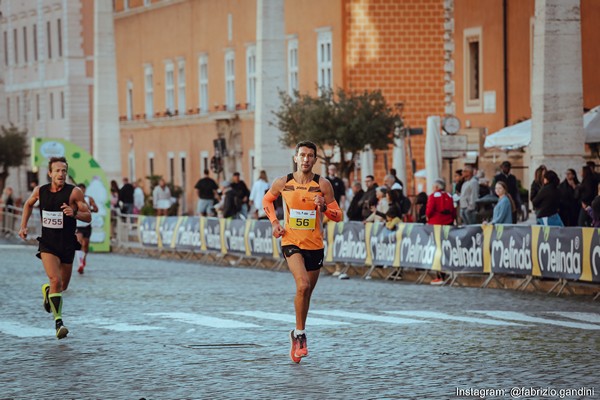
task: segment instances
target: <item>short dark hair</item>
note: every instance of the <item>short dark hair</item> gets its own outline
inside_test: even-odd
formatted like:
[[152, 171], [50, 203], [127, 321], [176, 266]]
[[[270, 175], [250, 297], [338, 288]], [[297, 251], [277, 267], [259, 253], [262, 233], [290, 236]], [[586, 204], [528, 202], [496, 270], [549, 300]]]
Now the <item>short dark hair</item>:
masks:
[[67, 171], [68, 169], [68, 164], [65, 157], [52, 157], [49, 159], [48, 168], [48, 169], [51, 173], [52, 169], [52, 164], [56, 162], [62, 162], [66, 164], [67, 166]]
[[81, 189], [86, 189], [86, 185], [84, 183], [80, 183], [76, 186], [79, 187]]
[[295, 148], [295, 154], [297, 155], [300, 148], [303, 147], [307, 147], [313, 150], [316, 157], [317, 153], [317, 148], [316, 144], [310, 141], [302, 141], [298, 143], [297, 144]]
[[509, 161], [505, 161], [501, 163], [501, 167], [506, 167], [511, 168], [511, 163]]

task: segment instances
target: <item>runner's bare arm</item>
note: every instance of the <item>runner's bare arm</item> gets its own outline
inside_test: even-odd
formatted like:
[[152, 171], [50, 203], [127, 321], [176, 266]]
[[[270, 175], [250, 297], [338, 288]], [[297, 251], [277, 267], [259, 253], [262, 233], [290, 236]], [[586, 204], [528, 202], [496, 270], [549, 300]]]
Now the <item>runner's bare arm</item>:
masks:
[[85, 201], [83, 193], [78, 187], [75, 187], [71, 193], [69, 201], [70, 204], [61, 206], [66, 215], [85, 222], [91, 222], [91, 213], [86, 202]]
[[315, 196], [315, 203], [318, 207], [327, 217], [329, 219], [336, 222], [340, 222], [342, 220], [343, 214], [334, 196], [334, 192], [331, 184], [329, 180], [322, 177], [319, 179], [319, 183], [323, 196]]
[[90, 196], [88, 196], [89, 200], [89, 208], [92, 213], [94, 213], [98, 212], [98, 207], [94, 199]]
[[30, 217], [32, 213], [33, 208], [35, 204], [39, 198], [39, 186], [35, 187], [30, 196], [25, 202], [23, 206], [23, 212], [20, 230], [19, 235], [22, 239], [26, 239], [28, 232], [27, 225]]

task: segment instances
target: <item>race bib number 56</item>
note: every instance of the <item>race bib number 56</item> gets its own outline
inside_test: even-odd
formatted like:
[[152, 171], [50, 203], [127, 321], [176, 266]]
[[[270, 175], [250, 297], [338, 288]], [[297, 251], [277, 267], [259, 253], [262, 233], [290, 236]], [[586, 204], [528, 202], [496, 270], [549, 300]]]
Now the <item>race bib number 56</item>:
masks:
[[42, 226], [46, 228], [55, 229], [63, 229], [63, 221], [64, 213], [61, 211], [50, 211], [42, 210]]
[[290, 227], [293, 229], [303, 229], [310, 230], [315, 229], [316, 221], [316, 210], [304, 210], [290, 209]]

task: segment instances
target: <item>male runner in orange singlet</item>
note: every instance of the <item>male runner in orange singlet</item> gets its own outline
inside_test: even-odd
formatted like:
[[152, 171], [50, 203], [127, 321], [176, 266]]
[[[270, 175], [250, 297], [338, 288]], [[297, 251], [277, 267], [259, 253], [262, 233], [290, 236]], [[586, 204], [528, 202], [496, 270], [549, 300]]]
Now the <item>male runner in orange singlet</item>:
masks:
[[[308, 354], [305, 327], [311, 296], [317, 282], [324, 257], [324, 248], [322, 228], [322, 212], [331, 220], [338, 222], [342, 220], [342, 212], [334, 197], [333, 189], [329, 180], [311, 172], [316, 160], [316, 145], [308, 140], [296, 144], [294, 159], [297, 165], [297, 171], [276, 179], [263, 198], [263, 206], [266, 214], [272, 224], [273, 236], [282, 238], [282, 250], [296, 283], [296, 293], [294, 301], [296, 316], [296, 329], [290, 332], [291, 349], [290, 358], [297, 363]], [[282, 194], [284, 202], [284, 227], [277, 219], [273, 202]]]

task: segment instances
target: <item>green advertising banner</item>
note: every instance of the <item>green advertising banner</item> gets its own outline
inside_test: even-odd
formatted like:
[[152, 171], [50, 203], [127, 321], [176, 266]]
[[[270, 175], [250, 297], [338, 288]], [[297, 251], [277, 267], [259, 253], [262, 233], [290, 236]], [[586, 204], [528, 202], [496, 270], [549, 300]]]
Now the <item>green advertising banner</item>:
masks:
[[92, 231], [89, 248], [91, 252], [110, 252], [110, 234], [111, 230], [110, 207], [110, 194], [108, 182], [104, 171], [88, 152], [76, 145], [64, 139], [48, 138], [32, 138], [31, 154], [33, 167], [47, 167], [48, 162], [51, 157], [65, 157], [68, 163], [68, 172], [71, 179], [77, 184], [82, 183], [86, 184], [86, 194], [94, 199], [99, 209], [97, 213], [92, 213]]

